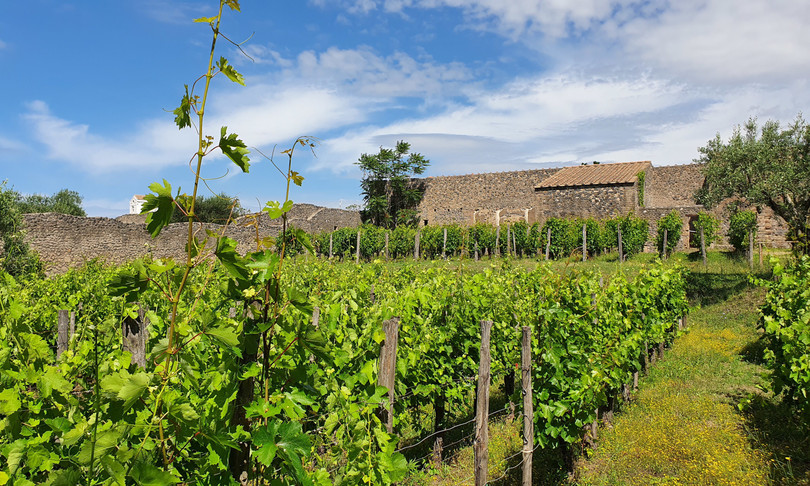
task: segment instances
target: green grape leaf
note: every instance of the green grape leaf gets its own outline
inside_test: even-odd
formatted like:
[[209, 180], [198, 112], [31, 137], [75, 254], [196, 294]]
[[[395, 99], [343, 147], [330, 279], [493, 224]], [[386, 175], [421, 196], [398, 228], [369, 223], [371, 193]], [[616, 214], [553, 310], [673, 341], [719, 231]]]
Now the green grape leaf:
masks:
[[227, 237], [217, 238], [216, 248], [214, 253], [228, 273], [235, 279], [243, 281], [249, 279], [249, 274], [243, 258], [236, 252], [237, 242]]
[[238, 0], [225, 0], [225, 4], [231, 8], [231, 9], [236, 11], [240, 11], [240, 7], [239, 2]]
[[228, 346], [237, 347], [239, 343], [237, 334], [234, 329], [226, 326], [205, 330], [205, 334], [210, 336], [220, 342]]
[[250, 165], [248, 156], [249, 152], [245, 143], [238, 138], [237, 134], [227, 134], [227, 126], [223, 126], [221, 129], [221, 137], [219, 143], [220, 150], [238, 166], [244, 173], [248, 173]]
[[0, 394], [0, 414], [6, 415], [10, 415], [20, 409], [21, 405], [21, 402], [19, 398], [20, 394], [14, 389], [4, 389]]
[[172, 111], [175, 115], [175, 122], [179, 129], [191, 126], [191, 120], [190, 116], [191, 110], [191, 103], [187, 85], [185, 85], [185, 93], [182, 98], [180, 106]]
[[148, 213], [146, 220], [147, 229], [154, 238], [158, 236], [163, 228], [171, 223], [171, 219], [174, 211], [174, 200], [171, 193], [171, 186], [169, 182], [164, 179], [162, 186], [158, 183], [153, 183], [148, 187], [155, 193], [145, 195], [146, 201], [141, 210], [141, 214]]
[[295, 184], [298, 186], [301, 186], [304, 180], [304, 177], [299, 174], [299, 173], [295, 171], [291, 171], [290, 178], [293, 182]]
[[142, 264], [140, 260], [136, 260], [132, 269], [124, 269], [113, 276], [108, 287], [110, 295], [115, 296], [127, 296], [127, 302], [132, 302], [137, 301], [138, 295], [147, 289], [149, 281]]
[[212, 23], [216, 21], [219, 17], [220, 16], [215, 16], [211, 17], [201, 17], [193, 20], [194, 23]]
[[131, 477], [137, 485], [144, 486], [163, 486], [169, 484], [176, 484], [180, 482], [178, 478], [146, 461], [138, 461], [132, 466]]
[[237, 72], [233, 66], [228, 63], [227, 58], [221, 57], [215, 66], [227, 77], [232, 81], [244, 86], [245, 84], [243, 75]]

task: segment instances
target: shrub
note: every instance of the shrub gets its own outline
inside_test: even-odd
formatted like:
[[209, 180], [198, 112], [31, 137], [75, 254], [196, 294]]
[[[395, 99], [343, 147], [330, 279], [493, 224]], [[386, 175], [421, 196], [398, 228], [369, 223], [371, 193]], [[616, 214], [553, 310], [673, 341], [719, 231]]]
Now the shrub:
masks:
[[683, 227], [683, 223], [680, 214], [677, 210], [673, 210], [658, 221], [658, 231], [656, 243], [658, 249], [661, 250], [664, 246], [664, 233], [666, 229], [667, 234], [665, 250], [666, 255], [672, 254], [680, 238], [681, 232]]
[[700, 247], [700, 231], [702, 227], [704, 237], [704, 241], [706, 248], [714, 242], [720, 239], [719, 230], [719, 220], [710, 214], [704, 211], [700, 211], [694, 224], [695, 232], [690, 234], [690, 246], [695, 247]]
[[729, 241], [737, 252], [745, 251], [748, 247], [749, 241], [749, 233], [753, 232], [753, 235], [756, 236], [757, 224], [757, 216], [755, 211], [751, 210], [741, 210], [733, 213], [730, 217], [728, 235]]

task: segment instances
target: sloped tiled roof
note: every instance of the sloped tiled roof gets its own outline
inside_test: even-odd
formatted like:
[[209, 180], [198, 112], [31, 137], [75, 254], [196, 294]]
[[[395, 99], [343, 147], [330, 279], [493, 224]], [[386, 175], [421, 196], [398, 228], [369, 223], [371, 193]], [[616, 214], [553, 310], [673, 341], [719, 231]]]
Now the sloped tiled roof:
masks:
[[651, 167], [651, 161], [602, 164], [565, 167], [537, 185], [535, 189], [600, 185], [621, 184], [633, 184], [637, 179], [637, 174]]

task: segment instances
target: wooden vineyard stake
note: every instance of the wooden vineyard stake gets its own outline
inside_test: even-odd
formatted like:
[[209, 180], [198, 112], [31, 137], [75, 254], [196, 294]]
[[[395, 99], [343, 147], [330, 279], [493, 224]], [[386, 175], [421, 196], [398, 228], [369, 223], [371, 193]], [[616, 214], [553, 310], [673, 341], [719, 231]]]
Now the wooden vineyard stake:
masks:
[[532, 486], [532, 459], [534, 439], [533, 418], [532, 384], [531, 381], [531, 328], [525, 325], [522, 329], [521, 363], [523, 398], [523, 445], [522, 456], [523, 460], [522, 471], [522, 486]]
[[435, 400], [434, 407], [435, 412], [434, 425], [434, 432], [436, 436], [434, 443], [432, 461], [435, 467], [441, 466], [442, 458], [444, 435], [443, 429], [444, 419], [446, 410], [445, 405], [445, 399], [444, 390], [440, 390]]
[[665, 227], [664, 231], [662, 245], [662, 250], [661, 259], [666, 261], [667, 255], [668, 232], [668, 231]]
[[749, 231], [749, 251], [748, 249], [749, 265], [750, 269], [754, 269], [754, 236], [753, 231]]
[[582, 260], [584, 263], [587, 259], [587, 225], [583, 223], [582, 232]]
[[333, 257], [333, 233], [330, 233], [329, 248], [329, 258], [332, 259]]
[[385, 257], [386, 261], [389, 260], [389, 233], [387, 230], [385, 233]]
[[550, 259], [550, 255], [551, 237], [551, 230], [550, 226], [547, 230], [547, 240], [545, 252], [545, 259], [548, 260]]
[[700, 246], [703, 265], [705, 268], [707, 265], [707, 256], [706, 252], [705, 239], [704, 228], [701, 226], [699, 230], [700, 240]]
[[488, 429], [490, 373], [490, 338], [493, 321], [481, 320], [481, 339], [479, 369], [477, 387], [477, 399], [475, 428], [474, 457], [475, 486], [483, 486], [487, 485], [488, 467], [488, 446], [489, 438]]
[[385, 334], [385, 339], [381, 347], [380, 356], [378, 385], [388, 388], [388, 403], [383, 407], [386, 409], [385, 420], [387, 430], [389, 434], [393, 433], [393, 407], [395, 396], [396, 360], [398, 341], [399, 320], [398, 316], [394, 318], [384, 321], [382, 327]]
[[361, 232], [359, 228], [358, 229], [356, 237], [356, 263], [359, 264], [360, 256], [360, 250]]
[[763, 245], [761, 241], [759, 244], [759, 262], [760, 268], [763, 264]]
[[619, 261], [620, 263], [624, 262], [623, 243], [621, 230], [621, 226], [619, 223], [617, 226], [617, 235], [618, 245]]
[[149, 320], [145, 317], [145, 313], [143, 309], [139, 307], [137, 320], [128, 316], [123, 319], [122, 326], [122, 340], [123, 350], [132, 353], [132, 362], [142, 368], [146, 368], [146, 342], [148, 334]]
[[58, 310], [57, 316], [58, 320], [57, 325], [57, 358], [59, 358], [63, 352], [67, 350], [71, 334], [70, 329], [70, 314], [68, 310]]
[[443, 246], [442, 257], [443, 259], [447, 259], [446, 251], [447, 243], [447, 228], [443, 228]]
[[414, 259], [418, 261], [420, 257], [419, 253], [420, 247], [420, 231], [417, 229], [414, 246]]
[[500, 257], [500, 226], [499, 224], [496, 228], [496, 239], [494, 253], [496, 257]]

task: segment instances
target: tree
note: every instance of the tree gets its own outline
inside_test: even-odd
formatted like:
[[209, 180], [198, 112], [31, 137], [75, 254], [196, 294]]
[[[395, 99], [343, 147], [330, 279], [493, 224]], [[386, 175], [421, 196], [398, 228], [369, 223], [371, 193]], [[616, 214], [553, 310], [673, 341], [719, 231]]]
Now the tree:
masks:
[[[244, 215], [245, 211], [241, 206], [238, 199], [222, 193], [208, 197], [202, 196], [197, 196], [194, 208], [195, 220], [201, 222], [221, 224], [225, 224], [230, 220], [238, 217]], [[190, 204], [190, 198], [178, 198], [177, 203], [185, 206], [182, 212], [179, 207], [175, 207], [171, 222], [188, 222], [188, 218], [184, 212]]]
[[24, 238], [22, 214], [19, 209], [18, 200], [19, 194], [12, 190], [6, 188], [5, 181], [0, 184], [0, 238], [2, 242], [2, 252], [0, 252], [0, 269], [5, 271], [14, 276], [29, 274], [39, 274], [42, 270], [42, 265], [37, 255], [31, 252]]
[[87, 215], [82, 207], [82, 198], [78, 192], [66, 189], [63, 189], [51, 196], [35, 194], [23, 196], [15, 192], [19, 211], [23, 214], [53, 212], [83, 217]]
[[410, 153], [410, 143], [399, 141], [394, 149], [380, 148], [380, 152], [374, 155], [362, 154], [357, 163], [363, 172], [361, 187], [364, 200], [364, 207], [361, 211], [361, 217], [364, 222], [388, 228], [393, 228], [399, 225], [414, 225], [419, 221], [417, 208], [424, 195], [424, 184], [414, 180], [412, 176], [422, 174], [430, 161], [418, 153]]
[[737, 197], [746, 203], [760, 208], [768, 207], [787, 222], [789, 228], [788, 239], [795, 241], [794, 252], [807, 254], [810, 208], [810, 128], [800, 114], [791, 125], [782, 130], [777, 121], [767, 121], [759, 131], [756, 119], [750, 118], [743, 129], [737, 126], [728, 142], [724, 143], [719, 134], [704, 147], [699, 148], [701, 156], [696, 162], [703, 164], [704, 184], [695, 196], [697, 202], [710, 208], [729, 197]]

